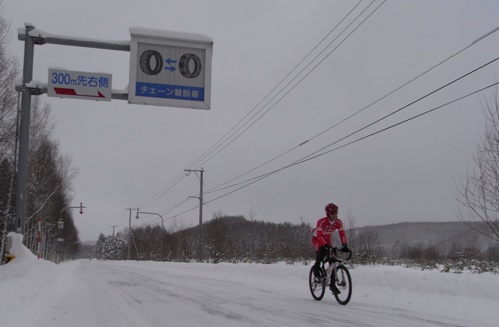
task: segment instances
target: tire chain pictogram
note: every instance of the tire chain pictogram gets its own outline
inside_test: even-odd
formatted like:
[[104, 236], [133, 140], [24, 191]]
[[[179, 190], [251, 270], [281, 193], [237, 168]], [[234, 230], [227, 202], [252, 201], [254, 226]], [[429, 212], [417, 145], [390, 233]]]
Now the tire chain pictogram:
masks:
[[[145, 50], [140, 57], [140, 67], [143, 72], [148, 75], [158, 75], [163, 69], [163, 58], [159, 52], [154, 50]], [[202, 68], [201, 60], [196, 54], [189, 53], [182, 55], [179, 61], [179, 70], [182, 76], [186, 78], [191, 79], [198, 77], [200, 75]], [[152, 60], [154, 57], [154, 66], [152, 66]]]
[[[194, 54], [188, 53], [183, 55], [182, 55], [179, 62], [179, 69], [182, 75], [183, 76], [190, 79], [198, 77], [200, 75], [202, 67], [200, 58], [196, 55]], [[191, 72], [190, 65], [190, 64], [191, 60], [193, 62], [194, 66]]]
[[[163, 60], [161, 55], [159, 52], [152, 50], [147, 50], [142, 53], [142, 54], [140, 58], [140, 65], [141, 69], [145, 74], [150, 75], [155, 75], [159, 74], [162, 70], [163, 66]], [[151, 59], [154, 58], [155, 60], [155, 66], [151, 68]]]

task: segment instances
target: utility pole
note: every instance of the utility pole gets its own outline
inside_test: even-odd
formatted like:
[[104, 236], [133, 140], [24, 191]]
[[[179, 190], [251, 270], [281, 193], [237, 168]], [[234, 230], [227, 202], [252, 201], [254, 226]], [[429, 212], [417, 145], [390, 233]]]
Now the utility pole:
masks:
[[127, 208], [124, 210], [129, 210], [129, 222], [128, 239], [128, 253], [127, 260], [130, 260], [131, 250], [131, 215], [132, 217], [131, 211], [135, 209], [136, 208]]
[[118, 226], [114, 225], [111, 225], [111, 226], [113, 229], [113, 233], [112, 236], [114, 240], [115, 234], [115, 228]]
[[[199, 201], [199, 218], [198, 239], [198, 243], [199, 261], [203, 261], [202, 248], [202, 223], [203, 201], [203, 177], [204, 169], [202, 168], [198, 170], [193, 170], [187, 169], [183, 171], [187, 172], [187, 176], [192, 172], [196, 173], [200, 181], [200, 186]], [[199, 175], [197, 174], [200, 173]]]

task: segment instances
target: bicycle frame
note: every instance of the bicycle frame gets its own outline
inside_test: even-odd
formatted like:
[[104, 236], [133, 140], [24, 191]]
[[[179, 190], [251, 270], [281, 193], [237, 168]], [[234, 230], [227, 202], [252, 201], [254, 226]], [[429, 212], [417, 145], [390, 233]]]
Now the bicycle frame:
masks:
[[330, 248], [322, 262], [320, 267], [322, 276], [318, 284], [314, 277], [314, 269], [312, 266], [309, 275], [309, 284], [312, 295], [315, 300], [319, 301], [323, 298], [325, 291], [328, 285], [339, 304], [346, 305], [350, 300], [352, 292], [352, 282], [350, 274], [347, 267], [343, 263], [344, 261], [348, 261], [352, 255], [351, 251], [348, 252], [348, 257], [344, 259], [337, 258], [337, 248]]
[[[337, 254], [336, 254], [338, 250], [337, 248], [329, 248], [329, 250], [326, 255], [322, 262], [322, 267], [327, 273], [328, 281], [331, 276], [331, 272], [335, 271], [334, 272], [336, 276], [337, 269], [337, 265], [338, 266], [343, 263], [343, 260], [339, 259], [337, 258]], [[346, 261], [350, 260], [351, 256], [352, 256], [352, 252], [350, 250], [349, 255], [346, 259], [343, 259]], [[326, 263], [329, 263], [328, 267], [325, 267]]]

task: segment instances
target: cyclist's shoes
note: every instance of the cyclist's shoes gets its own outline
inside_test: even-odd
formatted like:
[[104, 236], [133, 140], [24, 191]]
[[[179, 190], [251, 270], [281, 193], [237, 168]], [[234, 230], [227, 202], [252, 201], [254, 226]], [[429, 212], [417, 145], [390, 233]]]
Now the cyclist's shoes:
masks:
[[331, 285], [330, 283], [330, 288], [334, 295], [335, 294], [340, 294], [341, 292], [336, 286], [333, 282]]

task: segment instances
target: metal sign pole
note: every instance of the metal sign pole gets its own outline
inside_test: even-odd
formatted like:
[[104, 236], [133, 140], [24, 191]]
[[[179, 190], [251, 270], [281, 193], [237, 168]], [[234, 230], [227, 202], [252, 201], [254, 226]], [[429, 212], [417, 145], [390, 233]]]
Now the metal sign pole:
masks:
[[15, 215], [16, 219], [15, 228], [18, 233], [24, 234], [26, 209], [27, 189], [28, 160], [29, 150], [29, 132], [30, 124], [31, 102], [31, 95], [26, 85], [32, 81], [33, 73], [34, 51], [34, 44], [33, 39], [29, 36], [29, 32], [35, 28], [27, 25], [25, 28], [26, 30], [26, 35], [24, 55], [23, 74], [23, 80], [20, 127], [18, 162], [17, 176], [16, 209]]

